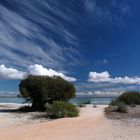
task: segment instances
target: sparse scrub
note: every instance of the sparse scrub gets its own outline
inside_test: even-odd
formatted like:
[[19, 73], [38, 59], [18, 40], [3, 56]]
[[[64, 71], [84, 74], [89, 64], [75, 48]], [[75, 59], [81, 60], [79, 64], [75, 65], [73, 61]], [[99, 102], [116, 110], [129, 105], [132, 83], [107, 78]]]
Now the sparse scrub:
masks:
[[131, 91], [129, 92], [125, 92], [118, 97], [115, 101], [112, 101], [110, 105], [114, 105], [112, 106], [117, 105], [121, 102], [123, 102], [127, 105], [140, 105], [140, 93], [135, 91]]
[[127, 105], [123, 102], [120, 102], [117, 107], [116, 111], [122, 113], [127, 113], [128, 111]]
[[74, 105], [70, 103], [62, 101], [55, 101], [51, 104], [46, 104], [46, 108], [47, 116], [51, 118], [56, 118], [71, 117], [75, 117], [79, 115], [79, 111], [77, 107]]
[[88, 101], [84, 101], [80, 104], [90, 104], [92, 102], [89, 100]]
[[130, 92], [125, 92], [119, 96], [116, 100], [112, 101], [110, 104], [105, 110], [106, 113], [116, 111], [116, 112], [125, 113], [129, 112], [128, 107], [128, 106], [131, 107], [136, 107], [136, 105], [140, 105], [140, 92], [132, 91], [128, 91]]
[[108, 113], [115, 112], [117, 110], [117, 106], [113, 106], [109, 105], [109, 106], [105, 108], [105, 112]]
[[86, 104], [79, 104], [76, 106], [81, 107], [86, 107]]

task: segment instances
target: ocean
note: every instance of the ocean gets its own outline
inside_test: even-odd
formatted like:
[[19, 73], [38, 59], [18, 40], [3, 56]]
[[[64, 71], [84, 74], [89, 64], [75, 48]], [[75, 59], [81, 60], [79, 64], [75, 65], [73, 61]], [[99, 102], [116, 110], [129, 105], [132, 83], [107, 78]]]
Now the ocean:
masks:
[[[106, 96], [102, 97], [92, 96], [78, 96], [70, 100], [71, 103], [78, 104], [86, 103], [95, 104], [109, 104], [111, 101], [116, 99], [116, 97]], [[17, 103], [22, 104], [20, 103], [25, 103], [25, 99], [21, 98], [22, 97], [12, 96], [0, 96], [0, 103]]]
[[108, 97], [106, 96], [102, 97], [88, 96], [87, 97], [83, 96], [79, 96], [77, 97], [72, 99], [69, 101], [75, 104], [80, 104], [85, 103], [96, 104], [105, 105], [110, 103], [118, 97]]
[[19, 103], [17, 104], [25, 103], [25, 99], [17, 97], [18, 96], [0, 96], [0, 103]]

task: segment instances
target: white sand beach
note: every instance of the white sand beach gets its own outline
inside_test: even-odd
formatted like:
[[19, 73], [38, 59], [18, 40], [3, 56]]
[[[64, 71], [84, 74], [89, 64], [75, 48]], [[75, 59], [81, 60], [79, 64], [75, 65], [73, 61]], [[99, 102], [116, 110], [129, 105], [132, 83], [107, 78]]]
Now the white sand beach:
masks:
[[[104, 107], [106, 106], [96, 106], [98, 107], [94, 109], [92, 105], [89, 105], [86, 107], [81, 108], [80, 116], [75, 118], [66, 118], [50, 121], [39, 119], [32, 119], [32, 113], [27, 113], [23, 114], [22, 112], [21, 114], [6, 112], [0, 112], [0, 140], [139, 140], [140, 138], [140, 121], [136, 119], [113, 120], [111, 119], [106, 118], [104, 114]], [[0, 109], [2, 110], [2, 106]]]

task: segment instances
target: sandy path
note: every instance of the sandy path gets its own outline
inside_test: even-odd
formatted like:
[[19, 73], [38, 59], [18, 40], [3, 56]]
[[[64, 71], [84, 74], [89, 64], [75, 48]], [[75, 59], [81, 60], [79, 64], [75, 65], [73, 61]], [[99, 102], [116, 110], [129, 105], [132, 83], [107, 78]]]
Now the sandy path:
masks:
[[103, 110], [104, 106], [98, 106], [98, 108], [94, 108], [91, 106], [89, 106], [85, 108], [82, 108], [80, 117], [74, 118], [68, 118], [60, 119], [52, 121], [39, 123], [32, 124], [28, 124], [20, 126], [7, 127], [6, 129], [1, 129], [0, 132], [0, 140], [139, 140], [140, 138], [140, 122], [137, 126], [132, 123], [122, 122], [118, 120], [110, 120], [104, 117], [104, 115]]

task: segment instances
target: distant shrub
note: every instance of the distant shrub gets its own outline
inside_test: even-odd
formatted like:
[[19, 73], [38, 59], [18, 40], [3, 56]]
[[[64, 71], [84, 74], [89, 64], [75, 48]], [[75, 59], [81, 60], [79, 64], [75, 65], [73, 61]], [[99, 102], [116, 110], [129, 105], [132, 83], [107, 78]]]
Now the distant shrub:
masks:
[[116, 100], [113, 100], [109, 105], [113, 106], [117, 106], [119, 102], [118, 102], [117, 98]]
[[56, 118], [71, 117], [75, 117], [79, 115], [79, 109], [74, 105], [70, 103], [62, 101], [55, 101], [51, 104], [47, 104], [46, 106], [46, 110], [48, 117], [52, 118]]
[[92, 107], [97, 108], [97, 105], [95, 104], [92, 105], [94, 106]]
[[128, 111], [127, 105], [123, 102], [120, 102], [117, 107], [116, 111], [122, 113], [127, 113]]
[[89, 100], [88, 101], [84, 101], [80, 103], [82, 104], [90, 104], [92, 102]]
[[131, 104], [130, 107], [136, 107], [136, 105], [135, 104]]
[[86, 107], [86, 104], [79, 104], [76, 106], [81, 107]]
[[116, 112], [117, 108], [117, 106], [113, 106], [109, 105], [109, 106], [105, 108], [105, 111], [107, 114], [112, 112]]
[[110, 105], [114, 105], [113, 106], [117, 105], [122, 102], [123, 102], [128, 105], [133, 105], [131, 104], [136, 105], [140, 105], [140, 92], [132, 91], [128, 92], [125, 92], [118, 97], [115, 101], [112, 101]]

